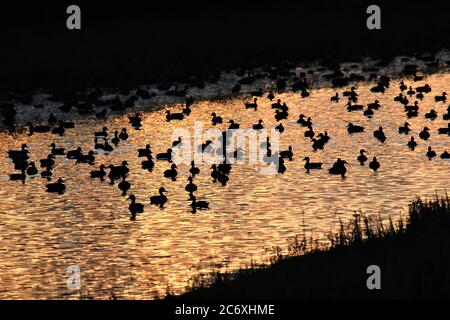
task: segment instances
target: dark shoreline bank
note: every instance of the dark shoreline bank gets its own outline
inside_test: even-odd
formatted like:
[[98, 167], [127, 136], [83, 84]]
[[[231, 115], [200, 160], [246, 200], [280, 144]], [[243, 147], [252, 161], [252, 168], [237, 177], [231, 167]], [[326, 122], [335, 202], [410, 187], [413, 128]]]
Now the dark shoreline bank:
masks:
[[450, 46], [450, 39], [442, 35], [450, 33], [446, 10], [437, 10], [430, 5], [417, 7], [405, 1], [378, 3], [382, 9], [382, 30], [370, 30], [366, 29], [366, 9], [370, 2], [351, 0], [344, 4], [327, 1], [304, 2], [300, 1], [293, 4], [253, 3], [238, 6], [234, 3], [211, 5], [200, 4], [196, 6], [177, 5], [172, 8], [168, 5], [132, 4], [125, 10], [119, 5], [97, 6], [86, 3], [81, 4], [85, 19], [81, 31], [70, 31], [65, 28], [65, 4], [36, 6], [33, 16], [20, 19], [24, 24], [20, 25], [16, 22], [24, 10], [5, 10], [1, 21], [2, 27], [0, 34], [4, 48], [1, 52], [0, 97], [11, 91], [27, 93], [37, 88], [43, 88], [59, 91], [84, 90], [99, 86], [112, 88], [129, 89], [145, 84], [181, 82], [196, 84], [215, 80], [220, 72], [235, 69], [251, 70], [256, 67], [271, 65], [282, 68], [304, 62], [319, 61], [331, 70], [336, 69], [338, 62], [355, 61], [366, 56], [387, 61], [398, 55], [414, 56], [418, 51], [435, 53], [440, 49]]
[[[232, 274], [216, 274], [212, 284], [200, 281], [186, 293], [180, 296], [167, 296], [167, 300], [256, 300], [341, 299], [448, 299], [450, 295], [450, 235], [450, 201], [447, 197], [430, 201], [416, 200], [410, 204], [407, 224], [399, 223], [383, 228], [379, 223], [361, 216], [351, 224], [350, 230], [341, 232], [333, 237], [332, 249], [314, 251], [304, 255], [288, 257], [280, 257], [271, 265], [240, 270]], [[378, 265], [381, 270], [381, 290], [368, 290], [366, 284], [369, 275], [365, 272], [369, 265]]]

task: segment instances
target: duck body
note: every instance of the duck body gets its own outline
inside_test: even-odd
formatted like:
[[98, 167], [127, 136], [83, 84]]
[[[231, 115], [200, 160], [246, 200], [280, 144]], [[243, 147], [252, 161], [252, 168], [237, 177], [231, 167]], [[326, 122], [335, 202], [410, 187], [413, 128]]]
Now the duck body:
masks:
[[364, 127], [352, 124], [353, 123], [349, 123], [347, 127], [347, 130], [349, 134], [356, 133], [364, 132]]
[[307, 171], [315, 169], [322, 169], [322, 163], [316, 163], [310, 162], [310, 158], [305, 156], [304, 161], [306, 161], [304, 167]]
[[164, 172], [164, 177], [172, 179], [172, 181], [175, 181], [178, 174], [177, 170], [176, 170], [177, 168], [175, 164], [172, 164], [171, 168], [165, 171]]
[[162, 186], [159, 190], [159, 195], [150, 197], [150, 204], [157, 205], [161, 207], [159, 208], [163, 208], [164, 205], [168, 200], [166, 196], [164, 194], [166, 191]]
[[374, 157], [372, 161], [369, 164], [369, 168], [370, 168], [374, 171], [376, 172], [380, 167], [380, 163], [378, 161], [376, 157]]
[[66, 188], [64, 184], [62, 179], [59, 179], [58, 182], [54, 183], [46, 184], [47, 192], [54, 193], [63, 194]]

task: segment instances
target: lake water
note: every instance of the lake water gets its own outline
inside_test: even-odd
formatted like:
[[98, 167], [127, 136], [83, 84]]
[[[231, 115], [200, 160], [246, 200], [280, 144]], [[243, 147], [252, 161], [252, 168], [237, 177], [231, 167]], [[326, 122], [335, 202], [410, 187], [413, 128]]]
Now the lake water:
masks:
[[[325, 239], [327, 233], [338, 230], [339, 218], [346, 223], [359, 209], [369, 215], [379, 215], [385, 220], [407, 214], [407, 204], [417, 196], [432, 197], [436, 192], [441, 194], [450, 187], [450, 161], [437, 157], [429, 162], [425, 155], [429, 145], [440, 155], [444, 150], [450, 151], [450, 136], [437, 134], [437, 128], [446, 127], [448, 122], [441, 119], [449, 103], [434, 102], [434, 96], [449, 90], [450, 74], [431, 75], [426, 81], [410, 83], [414, 87], [428, 83], [433, 89], [420, 104], [420, 116], [407, 121], [412, 125], [410, 135], [400, 135], [397, 128], [406, 121], [403, 106], [392, 100], [399, 93], [398, 81], [393, 81], [385, 94], [370, 93], [373, 84], [358, 85], [359, 104], [366, 104], [378, 99], [382, 106], [370, 120], [360, 111], [348, 113], [344, 101], [337, 103], [329, 102], [336, 89], [324, 88], [312, 90], [310, 98], [302, 99], [299, 94], [285, 93], [276, 96], [289, 106], [290, 119], [282, 121], [286, 130], [280, 137], [281, 151], [291, 145], [294, 153], [293, 161], [286, 161], [286, 174], [260, 175], [261, 164], [234, 165], [227, 186], [223, 187], [211, 181], [209, 164], [197, 164], [201, 172], [194, 181], [198, 187], [197, 198], [210, 201], [210, 209], [192, 215], [185, 187], [190, 165], [179, 165], [179, 178], [174, 182], [163, 177], [163, 171], [169, 168], [169, 162], [156, 161], [154, 172], [142, 171], [136, 149], [151, 143], [154, 154], [166, 151], [172, 141], [172, 131], [180, 127], [193, 131], [194, 121], [202, 121], [205, 129], [211, 126], [211, 112], [215, 112], [226, 120], [218, 128], [225, 129], [230, 118], [248, 129], [261, 118], [267, 127], [276, 125], [270, 103], [266, 98], [260, 98], [258, 111], [246, 110], [241, 99], [194, 103], [190, 117], [181, 122], [165, 122], [165, 109], [143, 113], [142, 130], [136, 131], [129, 126], [127, 115], [108, 118], [106, 125], [112, 131], [127, 126], [131, 137], [109, 155], [97, 152], [95, 167], [57, 156], [54, 177], [64, 179], [67, 189], [63, 196], [44, 192], [46, 180], [40, 177], [28, 178], [25, 184], [9, 180], [8, 174], [13, 172], [13, 164], [6, 157], [6, 150], [19, 148], [23, 142], [30, 147], [31, 159], [37, 162], [48, 155], [52, 141], [68, 150], [81, 146], [85, 153], [93, 147], [93, 131], [100, 131], [105, 123], [87, 119], [77, 121], [76, 129], [69, 129], [63, 137], [50, 134], [0, 134], [0, 284], [0, 299], [95, 298], [148, 299], [164, 295], [168, 289], [175, 293], [183, 292], [191, 277], [215, 267], [232, 270], [249, 263], [265, 261], [272, 253], [268, 248], [279, 246], [286, 250], [290, 238], [306, 233], [314, 238]], [[123, 160], [129, 161], [131, 191], [146, 208], [134, 221], [129, 221], [128, 202], [115, 185], [89, 178], [89, 172], [102, 164], [119, 164]], [[300, 112], [313, 119], [315, 133], [327, 131], [332, 138], [322, 151], [312, 152], [310, 139], [304, 137], [305, 129], [295, 123]], [[376, 155], [382, 167], [376, 173], [355, 161], [361, 148], [366, 149], [369, 159]], [[81, 290], [67, 289], [67, 267], [77, 264], [81, 271]], [[328, 174], [328, 169], [339, 156], [349, 162], [346, 179]], [[167, 188], [169, 201], [163, 210], [149, 204], [149, 196], [156, 195], [160, 186]], [[316, 162], [323, 162], [324, 169], [305, 173], [303, 160], [306, 155]], [[345, 129], [348, 121], [366, 127], [365, 133], [349, 135]], [[372, 134], [382, 124], [388, 140], [383, 144], [374, 139]], [[426, 142], [417, 138], [424, 125], [431, 129], [431, 138]], [[405, 147], [411, 135], [415, 136], [419, 144], [414, 152]], [[434, 122], [423, 117], [432, 107], [440, 116]], [[182, 106], [172, 106], [172, 110], [181, 110]]]

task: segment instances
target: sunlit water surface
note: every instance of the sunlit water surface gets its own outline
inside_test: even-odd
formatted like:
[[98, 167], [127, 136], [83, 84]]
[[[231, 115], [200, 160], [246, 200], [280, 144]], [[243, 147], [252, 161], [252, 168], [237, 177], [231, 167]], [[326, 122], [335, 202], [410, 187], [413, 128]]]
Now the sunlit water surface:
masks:
[[[286, 130], [281, 136], [281, 150], [293, 146], [294, 161], [286, 161], [287, 172], [282, 175], [269, 176], [260, 174], [261, 165], [234, 165], [228, 185], [224, 188], [210, 180], [210, 164], [198, 164], [201, 174], [194, 179], [198, 186], [197, 197], [210, 202], [210, 210], [192, 214], [184, 187], [187, 181], [189, 165], [179, 165], [179, 177], [175, 183], [161, 176], [170, 164], [158, 161], [152, 173], [141, 169], [136, 150], [151, 142], [154, 154], [165, 151], [172, 141], [172, 131], [178, 127], [193, 131], [194, 120], [203, 121], [204, 129], [211, 127], [210, 115], [213, 111], [227, 120], [218, 128], [225, 129], [230, 118], [249, 128], [261, 118], [269, 128], [276, 123], [268, 99], [260, 99], [259, 111], [245, 110], [241, 99], [218, 102], [198, 102], [192, 108], [192, 115], [182, 122], [166, 123], [164, 110], [144, 113], [143, 128], [138, 131], [130, 129], [127, 116], [110, 118], [106, 124], [111, 130], [128, 127], [131, 137], [109, 155], [98, 152], [95, 167], [58, 157], [53, 177], [64, 179], [68, 188], [64, 195], [46, 194], [44, 184], [48, 182], [40, 177], [28, 178], [25, 184], [8, 180], [8, 174], [13, 171], [13, 165], [6, 157], [7, 149], [18, 149], [23, 142], [29, 144], [32, 160], [37, 162], [49, 153], [51, 141], [69, 150], [81, 146], [86, 153], [93, 145], [92, 132], [101, 130], [104, 124], [93, 120], [82, 120], [62, 138], [51, 134], [15, 135], [0, 134], [0, 284], [0, 298], [151, 298], [168, 292], [181, 293], [192, 276], [216, 266], [232, 270], [254, 261], [264, 261], [273, 253], [266, 249], [279, 246], [285, 250], [292, 237], [306, 233], [314, 238], [325, 239], [327, 233], [337, 230], [339, 218], [346, 222], [357, 210], [386, 220], [391, 216], [395, 219], [407, 213], [407, 204], [417, 196], [431, 197], [449, 188], [450, 161], [436, 158], [430, 162], [425, 156], [429, 144], [439, 153], [450, 149], [450, 137], [437, 134], [437, 128], [448, 126], [442, 116], [448, 104], [434, 102], [434, 95], [449, 89], [450, 74], [436, 74], [425, 80], [434, 90], [420, 103], [421, 111], [419, 117], [408, 120], [419, 145], [414, 152], [405, 147], [411, 135], [399, 135], [396, 129], [406, 121], [402, 105], [392, 101], [398, 93], [398, 82], [393, 80], [385, 95], [372, 93], [368, 90], [374, 84], [358, 86], [361, 105], [378, 99], [382, 106], [370, 120], [359, 112], [347, 113], [344, 102], [331, 103], [329, 99], [336, 91], [326, 88], [312, 91], [310, 98], [302, 99], [298, 94], [286, 93], [276, 96], [289, 105], [290, 118], [283, 121]], [[130, 221], [127, 197], [122, 197], [116, 185], [89, 179], [89, 172], [101, 164], [118, 164], [123, 160], [129, 161], [131, 190], [145, 207], [145, 213], [138, 216], [137, 221]], [[310, 140], [303, 135], [306, 129], [294, 123], [301, 112], [313, 119], [315, 133], [327, 131], [332, 139], [323, 151], [312, 152]], [[360, 148], [366, 149], [369, 157], [376, 155], [382, 165], [376, 174], [366, 166], [360, 166], [356, 159]], [[81, 290], [67, 289], [67, 268], [72, 265], [81, 267]], [[329, 175], [327, 170], [338, 157], [349, 161], [347, 178]], [[149, 204], [149, 196], [156, 194], [161, 185], [168, 190], [169, 201], [163, 210]], [[303, 160], [305, 156], [324, 164], [324, 170], [305, 173]], [[349, 121], [366, 127], [366, 132], [350, 136], [345, 129]], [[388, 138], [382, 145], [371, 134], [381, 124]], [[431, 139], [427, 142], [418, 139], [418, 133], [425, 125], [431, 129]], [[438, 112], [439, 118], [434, 121], [426, 120], [423, 115], [432, 108]], [[181, 110], [181, 106], [174, 106], [172, 110]], [[415, 82], [414, 87], [426, 82]]]

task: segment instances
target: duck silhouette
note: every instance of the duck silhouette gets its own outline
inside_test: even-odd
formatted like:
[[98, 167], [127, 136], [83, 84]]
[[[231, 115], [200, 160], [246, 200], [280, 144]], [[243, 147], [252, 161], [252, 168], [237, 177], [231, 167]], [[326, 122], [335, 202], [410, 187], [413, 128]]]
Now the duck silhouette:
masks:
[[136, 218], [136, 214], [138, 213], [142, 213], [144, 212], [144, 208], [143, 204], [139, 203], [136, 202], [136, 197], [132, 194], [131, 194], [128, 199], [132, 201], [131, 202], [129, 206], [129, 210], [131, 214], [130, 219], [131, 220], [135, 220]]
[[65, 132], [65, 129], [61, 123], [60, 123], [58, 127], [52, 128], [51, 132], [53, 133], [51, 134], [58, 134], [60, 136], [64, 136]]
[[282, 99], [278, 99], [277, 102], [271, 104], [272, 109], [280, 109], [282, 107], [281, 100]]
[[51, 131], [51, 130], [50, 126], [46, 126], [42, 125], [35, 126], [30, 122], [27, 123], [27, 124], [29, 128], [29, 136], [31, 136], [35, 133], [46, 133]]
[[385, 134], [384, 133], [383, 129], [380, 125], [379, 129], [374, 131], [373, 136], [378, 140], [383, 143], [385, 142], [386, 138]]
[[94, 134], [95, 137], [107, 137], [108, 135], [108, 129], [107, 127], [103, 127], [102, 131], [96, 132]]
[[360, 150], [360, 154], [357, 158], [357, 160], [361, 163], [359, 164], [364, 165], [364, 163], [368, 160], [367, 156], [364, 155], [365, 152], [367, 152], [363, 149]]
[[167, 110], [166, 113], [166, 120], [167, 122], [175, 120], [180, 120], [180, 121], [184, 119], [185, 115], [182, 113], [171, 113], [170, 110]]
[[117, 130], [114, 132], [114, 136], [111, 140], [112, 143], [117, 146], [119, 144], [120, 140], [119, 136], [119, 132]]
[[254, 124], [253, 127], [254, 130], [260, 130], [264, 129], [263, 122], [263, 120], [259, 119], [257, 124]]
[[160, 187], [159, 190], [159, 195], [153, 196], [150, 197], [150, 204], [157, 205], [161, 208], [163, 208], [165, 203], [168, 201], [167, 197], [163, 194], [166, 192], [167, 192], [164, 187]]
[[222, 124], [223, 119], [221, 118], [223, 117], [217, 116], [215, 112], [214, 112], [210, 115], [212, 116], [212, 120], [211, 120], [213, 125]]
[[289, 149], [285, 151], [281, 151], [279, 154], [281, 158], [286, 158], [290, 160], [288, 161], [292, 161], [293, 157], [292, 145], [287, 148]]
[[256, 111], [258, 106], [257, 102], [257, 98], [255, 98], [254, 97], [253, 102], [248, 102], [244, 104], [246, 109], [254, 109]]
[[302, 160], [306, 161], [304, 167], [307, 171], [308, 172], [313, 169], [322, 169], [322, 163], [316, 163], [310, 162], [310, 158], [308, 157], [306, 157]]
[[51, 167], [47, 167], [44, 171], [41, 171], [41, 176], [42, 178], [46, 178], [47, 180], [51, 180], [51, 178], [53, 174], [51, 171]]
[[441, 96], [435, 96], [435, 101], [438, 102], [446, 102], [447, 97], [446, 99], [446, 97], [447, 93], [445, 92], [443, 92]]
[[346, 106], [347, 106], [347, 111], [349, 112], [363, 110], [364, 106], [362, 105], [354, 105], [350, 102], [348, 102]]
[[414, 150], [417, 145], [417, 143], [414, 138], [414, 137], [411, 136], [411, 138], [409, 142], [408, 141], [407, 145], [411, 150]]
[[82, 155], [75, 161], [78, 163], [88, 163], [89, 165], [93, 165], [95, 161], [94, 151], [90, 150], [87, 155]]
[[60, 178], [56, 183], [52, 183], [46, 184], [47, 192], [54, 193], [62, 194], [65, 192], [66, 188], [65, 184], [62, 182], [64, 182], [63, 179]]
[[64, 152], [65, 148], [56, 148], [56, 147], [55, 143], [53, 143], [50, 145], [52, 149], [51, 150], [51, 154], [55, 156], [58, 155], [62, 155], [66, 154]]
[[450, 159], [450, 153], [446, 151], [444, 151], [440, 156], [441, 159]]
[[167, 149], [167, 152], [163, 153], [161, 153], [157, 154], [156, 159], [159, 160], [171, 162], [172, 160], [172, 149], [171, 148]]
[[335, 175], [341, 175], [342, 178], [344, 178], [347, 171], [345, 164], [347, 164], [348, 163], [344, 160], [341, 160], [339, 157], [337, 160], [329, 170], [329, 173]]
[[138, 157], [147, 157], [152, 155], [151, 147], [148, 143], [144, 149], [138, 149]]
[[275, 96], [272, 91], [273, 90], [270, 90], [268, 95], [267, 97], [271, 102], [275, 97]]
[[79, 146], [76, 150], [72, 150], [67, 152], [67, 158], [70, 159], [78, 159], [82, 157], [82, 155], [83, 157], [82, 150]]
[[230, 163], [227, 163], [226, 159], [224, 159], [224, 161], [217, 166], [217, 170], [223, 174], [228, 176], [230, 174], [232, 167]]
[[142, 161], [141, 164], [142, 169], [147, 170], [150, 172], [152, 171], [154, 167], [154, 163], [151, 155], [149, 155], [148, 157], [147, 155], [147, 160]]
[[214, 183], [218, 181], [223, 185], [221, 186], [225, 186], [229, 179], [228, 176], [217, 170], [217, 167], [214, 163], [211, 168], [213, 171], [212, 170], [211, 176], [212, 178]]
[[286, 167], [284, 163], [284, 159], [283, 158], [278, 156], [279, 155], [276, 155], [278, 159], [278, 163], [277, 172], [281, 174], [285, 173], [286, 169]]
[[355, 133], [359, 133], [364, 131], [364, 127], [356, 125], [352, 124], [354, 123], [349, 123], [347, 126], [347, 130], [349, 134]]
[[376, 172], [379, 168], [380, 167], [380, 163], [378, 161], [376, 157], [373, 157], [373, 159], [369, 164], [369, 168], [370, 168], [374, 171]]
[[430, 112], [426, 113], [425, 116], [426, 119], [430, 119], [433, 120], [437, 118], [438, 116], [437, 112], [433, 109], [431, 109]]
[[26, 171], [27, 174], [31, 176], [38, 174], [38, 171], [36, 167], [34, 162], [30, 162], [28, 167]]
[[197, 186], [193, 183], [193, 179], [191, 176], [189, 177], [188, 178], [189, 183], [185, 186], [185, 190], [190, 193], [192, 193], [196, 191], [197, 191]]
[[192, 201], [190, 205], [192, 208], [192, 213], [196, 213], [197, 209], [204, 210], [210, 209], [209, 208], [209, 202], [205, 201], [197, 201], [196, 197], [193, 195], [191, 195], [191, 199]]
[[100, 178], [101, 181], [104, 181], [104, 177], [106, 176], [105, 165], [101, 164], [99, 169], [98, 171], [96, 170], [91, 171], [90, 173], [90, 177], [93, 178]]
[[9, 150], [8, 153], [9, 158], [13, 159], [14, 160], [25, 160], [29, 159], [28, 152], [29, 154], [28, 147], [26, 144], [22, 144], [21, 149], [22, 150]]
[[339, 95], [337, 91], [334, 97], [333, 95], [330, 99], [330, 100], [334, 102], [338, 102], [339, 100]]
[[281, 123], [274, 128], [280, 133], [284, 132], [285, 129], [282, 123]]
[[235, 121], [231, 119], [230, 121], [229, 119], [229, 124], [230, 124], [228, 128], [229, 130], [238, 129], [239, 129], [240, 125], [240, 124], [233, 122]]
[[192, 176], [195, 177], [195, 175], [199, 174], [200, 172], [199, 168], [195, 167], [195, 165], [194, 161], [191, 161], [191, 167], [189, 171]]
[[431, 146], [429, 146], [426, 155], [429, 159], [430, 160], [435, 157], [436, 157], [437, 154], [436, 153], [434, 150], [432, 150]]
[[315, 132], [313, 130], [312, 126], [308, 126], [308, 130], [304, 132], [304, 136], [308, 138], [312, 138], [311, 139], [315, 136]]
[[165, 178], [169, 178], [173, 181], [175, 181], [178, 174], [177, 169], [176, 171], [177, 167], [175, 164], [172, 164], [170, 169], [164, 171], [164, 176]]
[[439, 128], [438, 131], [439, 134], [446, 134], [450, 135], [450, 124], [449, 122], [447, 128], [443, 127], [445, 128]]
[[127, 180], [126, 182], [126, 177], [124, 176], [122, 176], [122, 181], [118, 184], [118, 188], [122, 191], [122, 196], [126, 196], [127, 191], [130, 189], [131, 185]]
[[25, 169], [23, 169], [22, 168], [21, 173], [14, 173], [9, 175], [9, 179], [12, 181], [21, 181], [24, 185], [26, 178], [26, 176]]
[[419, 133], [419, 137], [423, 140], [428, 140], [430, 137], [429, 129], [428, 127], [424, 127], [422, 131]]
[[126, 141], [127, 140], [129, 136], [127, 132], [126, 128], [122, 128], [121, 133], [120, 131], [119, 138], [124, 141]]
[[410, 128], [408, 127], [411, 125], [407, 122], [405, 122], [403, 126], [401, 126], [398, 128], [398, 132], [401, 134], [408, 134], [410, 130]]

